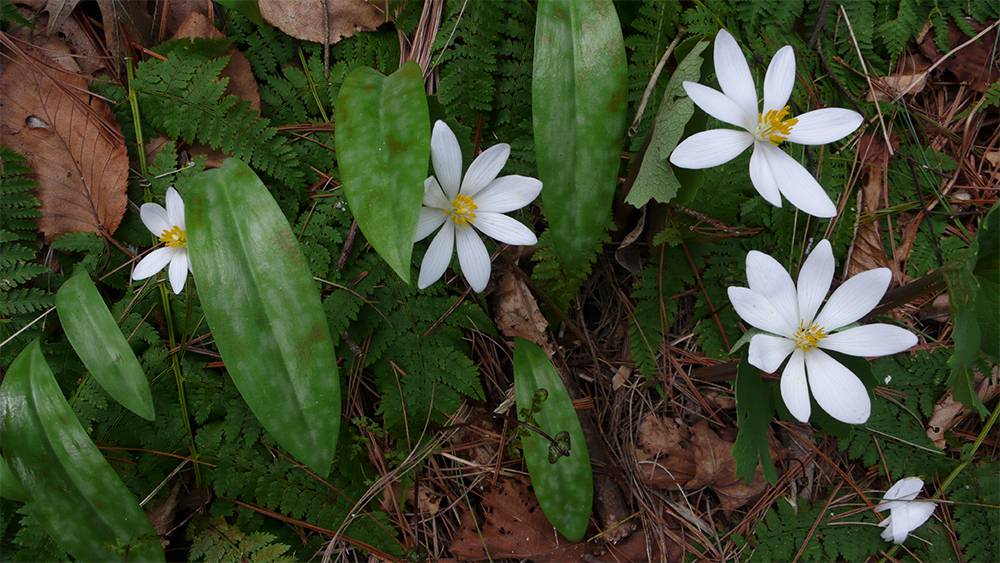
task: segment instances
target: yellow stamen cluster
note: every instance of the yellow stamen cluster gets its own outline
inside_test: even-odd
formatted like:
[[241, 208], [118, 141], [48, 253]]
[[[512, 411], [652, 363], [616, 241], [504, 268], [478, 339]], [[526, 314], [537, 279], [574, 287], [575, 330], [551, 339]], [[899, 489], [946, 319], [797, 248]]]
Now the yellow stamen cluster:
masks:
[[776, 146], [785, 140], [790, 134], [792, 127], [797, 124], [798, 118], [787, 118], [790, 111], [789, 105], [779, 110], [772, 109], [759, 115], [758, 120], [758, 134], [761, 139], [765, 139]]
[[803, 352], [807, 352], [817, 347], [820, 341], [828, 336], [824, 329], [815, 323], [811, 323], [807, 326], [802, 322], [800, 322], [799, 329], [794, 333], [792, 337], [797, 348], [801, 349]]
[[169, 247], [181, 248], [186, 246], [187, 239], [185, 231], [178, 226], [174, 225], [169, 229], [164, 230], [159, 237], [160, 241]]
[[473, 199], [467, 195], [459, 194], [451, 203], [452, 208], [448, 215], [457, 226], [465, 226], [472, 223], [476, 216], [475, 212], [478, 208]]

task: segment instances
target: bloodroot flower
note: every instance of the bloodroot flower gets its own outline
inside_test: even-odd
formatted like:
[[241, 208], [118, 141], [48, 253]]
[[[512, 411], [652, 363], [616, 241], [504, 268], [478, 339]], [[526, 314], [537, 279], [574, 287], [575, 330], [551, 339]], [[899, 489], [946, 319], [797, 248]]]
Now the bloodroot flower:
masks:
[[830, 243], [823, 239], [807, 258], [799, 273], [797, 287], [786, 270], [771, 256], [753, 250], [746, 256], [746, 268], [749, 287], [728, 287], [728, 295], [736, 311], [745, 322], [766, 333], [751, 336], [748, 361], [763, 371], [774, 374], [787, 357], [791, 356], [780, 377], [781, 395], [791, 414], [800, 421], [807, 422], [811, 414], [810, 392], [820, 407], [835, 419], [852, 424], [861, 424], [869, 418], [871, 405], [867, 390], [858, 377], [824, 350], [856, 356], [873, 357], [893, 354], [906, 350], [917, 343], [917, 337], [908, 330], [894, 325], [878, 323], [847, 328], [874, 309], [888, 288], [892, 276], [887, 268], [869, 270], [855, 275], [837, 288], [821, 309], [832, 282], [835, 264]]
[[879, 512], [889, 510], [891, 514], [880, 523], [879, 527], [884, 527], [881, 537], [885, 540], [900, 544], [905, 540], [908, 534], [919, 527], [930, 518], [936, 506], [934, 502], [914, 500], [923, 488], [923, 481], [917, 477], [907, 477], [894, 484], [886, 493], [882, 502], [874, 509]]
[[490, 257], [478, 233], [483, 233], [501, 242], [513, 245], [534, 245], [538, 239], [525, 225], [503, 214], [525, 207], [538, 196], [543, 184], [535, 178], [513, 175], [497, 177], [509, 156], [511, 146], [501, 143], [486, 149], [472, 162], [463, 178], [461, 149], [454, 134], [444, 122], [438, 120], [434, 126], [431, 144], [431, 155], [435, 175], [426, 178], [423, 205], [414, 241], [421, 241], [441, 226], [424, 255], [419, 274], [418, 287], [422, 289], [437, 281], [447, 268], [456, 248], [462, 273], [474, 291], [480, 292], [486, 287], [491, 271]]
[[175, 294], [179, 294], [184, 287], [190, 266], [187, 253], [187, 239], [184, 215], [184, 205], [179, 193], [171, 186], [166, 192], [165, 198], [166, 208], [154, 203], [145, 203], [140, 208], [140, 218], [149, 231], [160, 239], [164, 246], [152, 251], [139, 262], [132, 273], [132, 280], [141, 280], [151, 277], [169, 265], [168, 275], [171, 286]]
[[862, 124], [864, 118], [855, 111], [838, 108], [823, 108], [792, 117], [787, 103], [795, 81], [795, 56], [791, 46], [782, 47], [771, 60], [764, 79], [763, 109], [759, 111], [756, 89], [749, 67], [738, 44], [725, 29], [718, 32], [714, 45], [714, 61], [716, 73], [722, 92], [694, 82], [686, 81], [682, 85], [693, 102], [712, 117], [742, 129], [717, 129], [698, 133], [681, 142], [670, 155], [670, 162], [679, 167], [691, 169], [700, 169], [718, 166], [735, 158], [752, 144], [753, 150], [749, 165], [750, 180], [763, 198], [776, 207], [782, 207], [782, 195], [798, 209], [816, 217], [833, 217], [836, 213], [836, 207], [814, 177], [798, 162], [778, 147], [784, 141], [805, 145], [822, 145], [836, 141], [850, 134]]

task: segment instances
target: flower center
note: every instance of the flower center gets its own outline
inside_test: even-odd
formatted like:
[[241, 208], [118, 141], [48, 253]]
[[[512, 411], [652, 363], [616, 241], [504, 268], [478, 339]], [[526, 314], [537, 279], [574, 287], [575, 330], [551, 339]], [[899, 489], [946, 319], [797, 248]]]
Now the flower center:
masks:
[[182, 229], [179, 226], [175, 225], [168, 229], [164, 230], [159, 237], [159, 240], [168, 247], [181, 248], [186, 247], [187, 238], [186, 235], [186, 231]]
[[478, 207], [472, 198], [467, 195], [459, 194], [451, 203], [452, 208], [448, 214], [457, 226], [465, 226], [473, 222], [476, 216], [475, 212]]
[[807, 352], [817, 347], [820, 341], [828, 336], [824, 329], [815, 323], [811, 323], [806, 327], [804, 322], [800, 322], [799, 329], [793, 334], [792, 338], [797, 348], [801, 349], [803, 352]]
[[798, 119], [787, 117], [790, 110], [789, 106], [786, 106], [779, 110], [772, 109], [759, 115], [758, 120], [758, 137], [762, 140], [766, 140], [776, 146], [785, 140], [790, 134], [792, 127], [797, 124]]

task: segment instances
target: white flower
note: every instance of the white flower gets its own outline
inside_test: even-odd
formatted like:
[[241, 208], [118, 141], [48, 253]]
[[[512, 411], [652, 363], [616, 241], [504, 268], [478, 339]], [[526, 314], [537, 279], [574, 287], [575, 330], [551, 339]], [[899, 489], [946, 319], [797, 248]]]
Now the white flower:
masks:
[[865, 316], [877, 305], [889, 286], [891, 275], [887, 268], [872, 269], [858, 274], [838, 286], [820, 312], [821, 305], [832, 283], [835, 265], [830, 242], [822, 239], [804, 263], [799, 273], [797, 287], [786, 270], [771, 256], [755, 251], [748, 252], [746, 266], [749, 287], [728, 287], [728, 295], [736, 311], [747, 323], [769, 334], [756, 334], [751, 338], [748, 359], [751, 364], [767, 373], [775, 373], [787, 356], [792, 355], [780, 377], [781, 395], [791, 414], [800, 421], [807, 422], [811, 413], [810, 392], [820, 407], [836, 419], [851, 424], [861, 424], [869, 418], [871, 406], [867, 390], [858, 377], [834, 358], [824, 353], [823, 349], [855, 356], [871, 357], [889, 355], [908, 349], [917, 343], [916, 335], [903, 328], [887, 324], [872, 324], [843, 329]]
[[455, 247], [462, 272], [472, 289], [479, 293], [486, 287], [491, 271], [490, 257], [476, 230], [501, 242], [513, 245], [534, 245], [537, 241], [535, 235], [523, 224], [503, 214], [526, 206], [538, 196], [543, 184], [535, 178], [513, 175], [497, 177], [509, 156], [511, 146], [501, 143], [486, 149], [472, 162], [463, 178], [461, 174], [462, 153], [455, 135], [443, 121], [437, 121], [434, 126], [431, 143], [431, 155], [435, 175], [426, 178], [423, 205], [414, 241], [422, 240], [442, 226], [430, 244], [423, 258], [417, 286], [422, 289], [437, 281], [448, 267]]
[[884, 527], [881, 537], [885, 540], [900, 544], [905, 540], [908, 534], [919, 527], [930, 518], [936, 506], [934, 502], [926, 501], [915, 501], [917, 496], [923, 487], [923, 481], [917, 477], [907, 477], [895, 483], [886, 493], [882, 501], [874, 510], [879, 511], [890, 510], [890, 515], [879, 523], [879, 527]]
[[719, 129], [700, 132], [683, 141], [671, 154], [670, 162], [682, 168], [699, 169], [717, 166], [735, 158], [749, 146], [754, 145], [749, 167], [751, 180], [757, 191], [773, 206], [782, 207], [781, 194], [799, 209], [816, 217], [833, 217], [836, 213], [836, 207], [814, 177], [797, 161], [778, 148], [781, 142], [786, 141], [804, 145], [822, 145], [841, 139], [857, 129], [863, 121], [863, 117], [855, 111], [838, 108], [824, 108], [790, 118], [787, 103], [795, 81], [795, 56], [791, 46], [782, 47], [771, 60], [764, 79], [763, 112], [759, 111], [755, 85], [748, 65], [739, 46], [728, 32], [723, 29], [718, 32], [714, 45], [714, 64], [722, 92], [694, 82], [686, 81], [682, 85], [693, 102], [714, 118], [739, 127], [744, 130]]
[[141, 280], [153, 276], [169, 264], [168, 275], [171, 286], [175, 294], [179, 294], [184, 287], [190, 266], [187, 251], [187, 238], [184, 215], [184, 204], [176, 189], [169, 187], [165, 196], [166, 208], [154, 203], [145, 203], [140, 208], [140, 216], [143, 223], [151, 233], [158, 237], [165, 246], [153, 250], [138, 263], [132, 274], [132, 280]]

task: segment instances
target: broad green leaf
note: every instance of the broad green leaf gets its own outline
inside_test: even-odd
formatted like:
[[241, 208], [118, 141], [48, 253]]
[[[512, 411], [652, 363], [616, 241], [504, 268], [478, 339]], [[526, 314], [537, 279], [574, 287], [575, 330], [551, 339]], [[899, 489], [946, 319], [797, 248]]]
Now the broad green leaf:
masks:
[[370, 68], [358, 68], [348, 76], [339, 92], [336, 107], [336, 150], [343, 188], [352, 212], [366, 238], [380, 255], [404, 281], [409, 282], [413, 242], [422, 203], [430, 149], [430, 128], [428, 107], [420, 67], [410, 61], [388, 77]]
[[749, 363], [745, 350], [737, 369], [737, 378], [735, 386], [738, 432], [733, 448], [733, 454], [736, 464], [736, 476], [748, 482], [753, 480], [757, 465], [761, 465], [765, 478], [772, 484], [776, 483], [777, 474], [770, 456], [768, 444], [768, 430], [774, 410], [768, 383], [762, 379], [757, 369]]
[[337, 361], [317, 287], [297, 242], [282, 212], [260, 179], [240, 160], [228, 158], [220, 168], [197, 175], [185, 193], [189, 249], [193, 275], [206, 319], [229, 374], [256, 417], [275, 440], [298, 459], [323, 476], [328, 474], [335, 451], [340, 422], [341, 404]]
[[23, 487], [18, 477], [14, 474], [5, 458], [0, 457], [0, 496], [12, 500], [25, 502], [29, 499], [28, 493]]
[[525, 460], [536, 496], [544, 514], [557, 530], [572, 542], [582, 539], [586, 531], [592, 509], [593, 484], [590, 460], [582, 429], [571, 400], [550, 359], [542, 349], [532, 342], [517, 337], [515, 345], [514, 362], [516, 400], [520, 420], [538, 428], [550, 437], [544, 437], [530, 428], [522, 441]]
[[56, 307], [59, 318], [68, 339], [89, 372], [109, 395], [131, 411], [148, 420], [154, 419], [154, 406], [148, 381], [140, 364], [90, 277], [84, 270], [79, 270], [62, 285], [56, 294]]
[[641, 163], [637, 177], [625, 201], [638, 208], [646, 204], [651, 198], [661, 203], [667, 203], [674, 199], [683, 185], [668, 160], [671, 153], [682, 138], [686, 125], [694, 114], [694, 104], [684, 91], [682, 85], [684, 81], [696, 81], [700, 78], [702, 64], [705, 59], [701, 55], [709, 43], [705, 41], [699, 41], [679, 64], [666, 86], [655, 120], [648, 147]]
[[619, 20], [611, 0], [576, 1], [558, 0], [540, 0], [537, 10], [532, 85], [532, 115], [538, 171], [544, 187], [541, 194], [555, 249], [565, 272], [589, 270], [589, 259], [597, 251], [610, 219], [624, 137], [627, 99], [626, 56]]
[[164, 555], [157, 536], [134, 496], [127, 488], [90, 439], [64, 397], [42, 353], [39, 343], [36, 339], [24, 349], [12, 363], [0, 388], [0, 439], [11, 468], [32, 500], [32, 511], [62, 548], [81, 561], [164, 561]]

